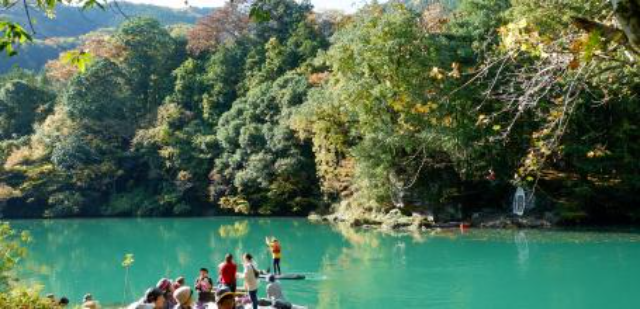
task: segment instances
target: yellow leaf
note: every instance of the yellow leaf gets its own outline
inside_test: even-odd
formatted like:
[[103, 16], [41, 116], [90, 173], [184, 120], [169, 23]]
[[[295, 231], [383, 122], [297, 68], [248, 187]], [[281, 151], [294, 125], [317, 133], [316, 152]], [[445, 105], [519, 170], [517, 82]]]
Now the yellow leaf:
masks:
[[521, 29], [526, 27], [527, 25], [527, 20], [525, 19], [521, 19], [523, 20], [518, 21], [514, 26]]
[[444, 76], [441, 72], [441, 70], [437, 67], [433, 67], [430, 73], [430, 77], [434, 78], [438, 80], [440, 80], [444, 78]]

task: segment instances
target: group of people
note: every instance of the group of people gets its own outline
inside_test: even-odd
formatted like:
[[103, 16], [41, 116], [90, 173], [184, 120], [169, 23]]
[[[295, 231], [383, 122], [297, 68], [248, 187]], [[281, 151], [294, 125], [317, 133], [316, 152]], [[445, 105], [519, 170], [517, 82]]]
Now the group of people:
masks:
[[[210, 276], [208, 268], [201, 268], [193, 287], [187, 285], [183, 276], [179, 277], [172, 281], [167, 278], [160, 279], [154, 287], [149, 288], [141, 299], [129, 305], [126, 309], [233, 309], [250, 304], [253, 309], [257, 309], [260, 302], [258, 295], [259, 281], [262, 276], [267, 280], [266, 292], [267, 300], [263, 300], [263, 304], [275, 308], [291, 308], [291, 304], [286, 301], [280, 285], [276, 280], [276, 276], [281, 274], [280, 264], [281, 254], [280, 242], [273, 237], [267, 237], [265, 241], [271, 252], [273, 258], [272, 263], [274, 273], [259, 270], [251, 254], [245, 253], [242, 257], [243, 272], [239, 274], [237, 265], [232, 254], [226, 254], [223, 262], [218, 265], [218, 279], [215, 285]], [[83, 297], [81, 309], [100, 309], [99, 303], [93, 299], [92, 294], [87, 294]], [[69, 299], [62, 296], [58, 301], [53, 294], [48, 294], [47, 298], [53, 302], [56, 308], [66, 308], [69, 304]], [[237, 282], [239, 278], [243, 279], [243, 286], [238, 289]], [[193, 294], [197, 291], [197, 298]]]
[[[272, 254], [274, 274], [259, 270], [250, 253], [245, 253], [242, 257], [243, 272], [238, 274], [238, 267], [232, 254], [226, 254], [223, 262], [218, 265], [218, 280], [214, 286], [214, 280], [210, 277], [208, 268], [201, 268], [199, 275], [195, 281], [193, 288], [185, 284], [185, 277], [179, 277], [174, 281], [164, 278], [159, 281], [155, 287], [149, 288], [141, 299], [130, 305], [127, 309], [201, 309], [208, 308], [233, 309], [250, 304], [253, 309], [257, 309], [260, 302], [258, 296], [259, 280], [261, 276], [266, 278], [268, 282], [266, 288], [267, 300], [263, 301], [265, 305], [277, 308], [291, 308], [291, 304], [285, 300], [280, 284], [276, 280], [276, 276], [281, 274], [280, 266], [281, 248], [278, 239], [266, 237], [266, 242]], [[239, 289], [237, 283], [238, 278], [243, 278], [243, 287]], [[194, 295], [194, 289], [197, 293], [197, 299]]]

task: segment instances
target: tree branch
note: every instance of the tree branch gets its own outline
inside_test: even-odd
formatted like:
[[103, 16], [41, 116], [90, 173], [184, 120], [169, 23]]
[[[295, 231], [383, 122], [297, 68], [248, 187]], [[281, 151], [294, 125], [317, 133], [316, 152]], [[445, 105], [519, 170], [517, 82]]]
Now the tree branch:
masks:
[[35, 35], [36, 33], [33, 23], [28, 5], [26, 0], [23, 0], [23, 3], [26, 16], [27, 17], [29, 26], [33, 34]]

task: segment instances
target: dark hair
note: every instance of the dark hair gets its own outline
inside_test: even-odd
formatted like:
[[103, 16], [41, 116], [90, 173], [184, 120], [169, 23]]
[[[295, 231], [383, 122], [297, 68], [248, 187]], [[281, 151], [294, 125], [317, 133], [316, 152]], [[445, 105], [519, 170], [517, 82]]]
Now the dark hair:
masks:
[[268, 282], [275, 282], [275, 276], [273, 274], [269, 274], [267, 278]]
[[247, 253], [245, 253], [244, 256], [247, 260], [252, 260], [253, 258], [251, 254]]
[[217, 303], [220, 303], [231, 300], [232, 301], [236, 300], [235, 299], [235, 298], [233, 294], [230, 294], [223, 296], [221, 299], [217, 300]]
[[228, 286], [224, 285], [220, 285], [215, 293], [215, 295], [216, 303], [220, 303], [228, 299], [232, 299], [233, 300], [235, 299], [234, 295]]
[[201, 272], [205, 272], [208, 273], [209, 272], [207, 268], [201, 268], [200, 270]]
[[158, 288], [149, 288], [145, 294], [145, 302], [148, 303], [154, 303], [159, 297], [164, 296], [164, 291]]
[[178, 277], [175, 282], [182, 284], [186, 283], [185, 282], [185, 278], [181, 276], [182, 277]]
[[69, 299], [66, 297], [61, 297], [59, 301], [60, 306], [61, 305], [65, 305], [69, 304]]
[[226, 254], [225, 259], [226, 262], [231, 263], [233, 259], [233, 255], [231, 253], [227, 253], [229, 254]]

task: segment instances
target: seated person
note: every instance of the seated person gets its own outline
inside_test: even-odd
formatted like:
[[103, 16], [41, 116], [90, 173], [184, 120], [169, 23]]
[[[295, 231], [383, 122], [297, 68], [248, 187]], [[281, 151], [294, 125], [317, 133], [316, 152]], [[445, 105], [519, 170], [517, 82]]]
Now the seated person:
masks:
[[281, 285], [275, 281], [275, 276], [272, 274], [267, 277], [268, 283], [266, 289], [267, 294], [267, 298], [272, 301], [272, 307], [280, 309], [288, 309], [292, 308], [291, 303], [287, 302], [283, 294]]

